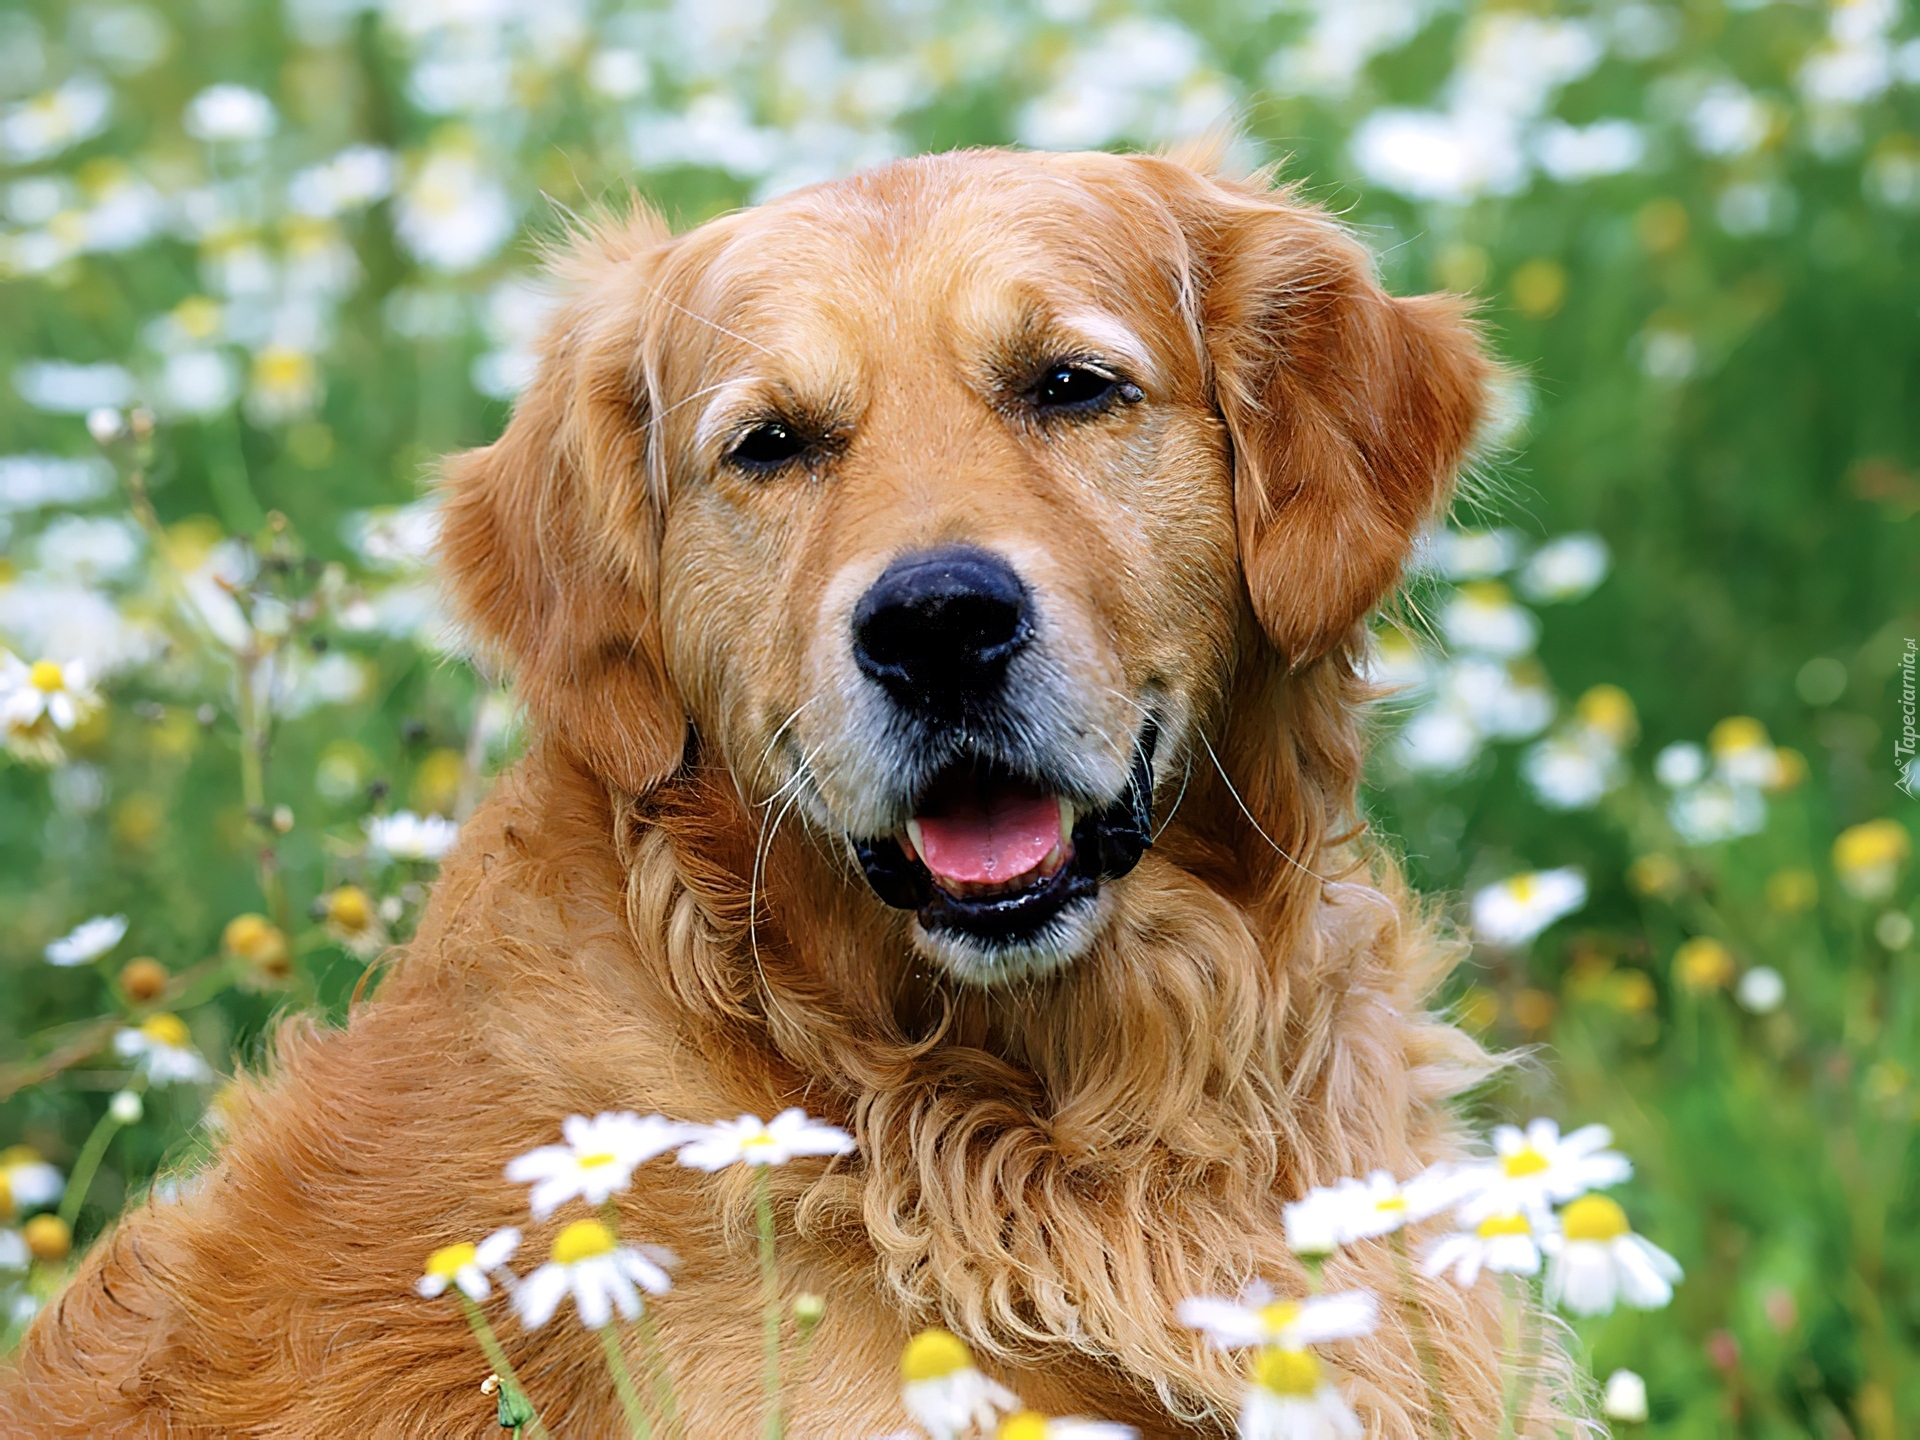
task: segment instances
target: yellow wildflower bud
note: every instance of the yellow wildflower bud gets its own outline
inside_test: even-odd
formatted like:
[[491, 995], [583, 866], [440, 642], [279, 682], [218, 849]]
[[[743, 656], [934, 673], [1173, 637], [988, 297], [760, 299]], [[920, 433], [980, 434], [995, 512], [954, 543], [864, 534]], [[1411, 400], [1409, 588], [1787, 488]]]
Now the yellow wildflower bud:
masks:
[[358, 886], [347, 884], [338, 887], [327, 895], [325, 902], [325, 919], [349, 934], [357, 934], [365, 930], [373, 923], [374, 912], [371, 900], [365, 891]]
[[1891, 818], [1883, 818], [1850, 827], [1838, 836], [1833, 847], [1833, 863], [1840, 880], [1849, 892], [1859, 898], [1871, 900], [1884, 899], [1892, 894], [1897, 882], [1899, 869], [1911, 855], [1911, 840], [1905, 828]]
[[1697, 993], [1723, 988], [1733, 981], [1737, 968], [1734, 958], [1725, 945], [1712, 937], [1700, 936], [1684, 942], [1675, 953], [1673, 964], [1676, 978], [1686, 988]]
[[1781, 914], [1800, 913], [1811, 909], [1818, 901], [1818, 880], [1811, 871], [1801, 868], [1790, 868], [1775, 872], [1766, 883], [1766, 900], [1770, 909]]
[[236, 917], [228, 923], [223, 933], [222, 944], [227, 953], [247, 965], [258, 981], [276, 982], [286, 979], [292, 971], [291, 953], [285, 934], [262, 915], [247, 913]]
[[119, 980], [122, 991], [128, 1000], [136, 1004], [145, 1004], [159, 998], [164, 992], [169, 980], [168, 970], [152, 957], [138, 957], [129, 961], [121, 970]]
[[1591, 688], [1582, 695], [1576, 705], [1576, 715], [1586, 726], [1604, 735], [1616, 745], [1623, 748], [1631, 744], [1638, 734], [1637, 712], [1629, 695], [1617, 685], [1601, 684]]
[[1628, 868], [1627, 877], [1632, 888], [1641, 894], [1651, 896], [1669, 896], [1678, 892], [1684, 880], [1684, 871], [1674, 859], [1662, 853], [1653, 853], [1636, 858]]
[[818, 1325], [824, 1317], [826, 1306], [825, 1298], [813, 1292], [803, 1292], [794, 1298], [792, 1305], [792, 1313], [796, 1326], [803, 1334], [810, 1331]]
[[65, 1259], [72, 1250], [72, 1237], [70, 1226], [56, 1215], [42, 1214], [32, 1217], [22, 1228], [22, 1234], [33, 1257], [44, 1263], [54, 1263]]

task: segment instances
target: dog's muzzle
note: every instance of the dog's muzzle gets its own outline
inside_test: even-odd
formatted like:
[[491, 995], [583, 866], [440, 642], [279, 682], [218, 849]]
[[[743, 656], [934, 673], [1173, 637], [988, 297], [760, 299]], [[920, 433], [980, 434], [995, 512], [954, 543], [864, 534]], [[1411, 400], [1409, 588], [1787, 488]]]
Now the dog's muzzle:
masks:
[[[891, 907], [914, 910], [928, 932], [954, 931], [993, 946], [1029, 941], [1072, 904], [1096, 898], [1102, 883], [1129, 874], [1152, 842], [1152, 767], [1158, 727], [1150, 721], [1136, 743], [1127, 784], [1121, 795], [1103, 808], [1072, 816], [1067, 803], [1030, 778], [1013, 775], [990, 760], [963, 761], [944, 772], [921, 799], [905, 833], [855, 841], [854, 850], [876, 895]], [[1058, 838], [1042, 857], [1004, 878], [978, 874], [1004, 849], [1018, 865], [1039, 845], [1034, 817], [1050, 805], [1058, 808]], [[1014, 815], [1025, 822], [1008, 842], [991, 833], [997, 816]]]

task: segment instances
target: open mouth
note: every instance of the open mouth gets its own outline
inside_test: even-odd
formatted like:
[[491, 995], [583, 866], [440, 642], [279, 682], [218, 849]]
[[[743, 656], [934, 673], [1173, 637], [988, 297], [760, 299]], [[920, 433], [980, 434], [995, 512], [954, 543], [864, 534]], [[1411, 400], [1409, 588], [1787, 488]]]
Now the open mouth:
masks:
[[896, 834], [856, 842], [855, 849], [875, 894], [892, 907], [915, 910], [927, 931], [955, 931], [995, 946], [1031, 941], [1075, 902], [1093, 902], [1103, 881], [1129, 873], [1151, 841], [1151, 765], [1157, 730], [1149, 724], [1136, 748], [1128, 784], [1119, 798], [1101, 809], [1083, 811], [1040, 781], [1013, 773], [989, 759], [965, 759], [942, 771], [915, 803], [913, 815]]

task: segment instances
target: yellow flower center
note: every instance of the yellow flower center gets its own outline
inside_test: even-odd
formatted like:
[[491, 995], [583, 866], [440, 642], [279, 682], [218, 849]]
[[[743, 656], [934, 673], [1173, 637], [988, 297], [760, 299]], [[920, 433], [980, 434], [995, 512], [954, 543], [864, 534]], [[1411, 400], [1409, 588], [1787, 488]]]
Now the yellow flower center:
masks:
[[1264, 1305], [1257, 1313], [1268, 1334], [1276, 1336], [1292, 1325], [1300, 1314], [1300, 1305], [1295, 1302], [1277, 1300]]
[[594, 1169], [612, 1165], [616, 1163], [618, 1157], [612, 1152], [603, 1152], [590, 1153], [579, 1157], [576, 1163], [582, 1169]]
[[477, 1249], [473, 1243], [462, 1242], [435, 1250], [428, 1259], [425, 1269], [426, 1275], [451, 1280], [461, 1269], [477, 1263]]
[[1526, 1235], [1530, 1233], [1530, 1225], [1525, 1216], [1518, 1214], [1491, 1217], [1480, 1223], [1476, 1232], [1482, 1239], [1491, 1239], [1502, 1236], [1517, 1235]]
[[1721, 942], [1711, 937], [1699, 936], [1687, 940], [1676, 950], [1674, 963], [1679, 979], [1689, 989], [1701, 991], [1722, 987], [1732, 981], [1737, 967], [1733, 955]]
[[46, 693], [57, 693], [65, 687], [64, 668], [57, 662], [43, 659], [35, 662], [30, 668], [29, 681], [34, 687]]
[[372, 905], [366, 892], [356, 885], [342, 885], [333, 891], [327, 900], [327, 918], [344, 931], [356, 934], [368, 928], [373, 918]]
[[1563, 1210], [1561, 1218], [1566, 1238], [1571, 1241], [1607, 1242], [1630, 1233], [1630, 1226], [1623, 1210], [1616, 1202], [1604, 1196], [1590, 1195], [1574, 1201]]
[[1317, 1393], [1321, 1384], [1321, 1370], [1317, 1358], [1308, 1351], [1266, 1347], [1256, 1354], [1252, 1367], [1252, 1381], [1275, 1395], [1287, 1397], [1310, 1397]]
[[610, 1253], [616, 1248], [614, 1238], [604, 1225], [594, 1220], [574, 1221], [562, 1229], [556, 1237], [551, 1250], [551, 1257], [556, 1263], [569, 1266], [594, 1257]]
[[1842, 871], [1857, 871], [1884, 865], [1898, 865], [1908, 858], [1911, 848], [1910, 837], [1898, 821], [1882, 818], [1851, 827], [1840, 834], [1833, 847], [1834, 864]]
[[1395, 1194], [1375, 1202], [1375, 1208], [1377, 1212], [1390, 1213], [1403, 1213], [1407, 1208], [1407, 1203], [1403, 1195]]
[[218, 303], [205, 296], [193, 296], [182, 302], [172, 312], [174, 321], [185, 334], [196, 340], [203, 340], [212, 336], [220, 325], [221, 313]]
[[1035, 1411], [1023, 1411], [1004, 1419], [996, 1432], [997, 1440], [1046, 1440], [1048, 1425], [1046, 1417]]
[[142, 1034], [155, 1043], [177, 1049], [187, 1047], [190, 1038], [188, 1029], [178, 1016], [164, 1011], [148, 1017], [139, 1027]]
[[901, 1365], [902, 1380], [911, 1383], [938, 1380], [973, 1367], [972, 1357], [963, 1342], [949, 1331], [938, 1328], [930, 1328], [915, 1335], [903, 1351]]
[[1508, 893], [1515, 902], [1524, 903], [1532, 899], [1538, 887], [1538, 881], [1533, 874], [1523, 874], [1514, 877], [1507, 882]]
[[769, 1132], [763, 1130], [741, 1141], [743, 1153], [750, 1154], [761, 1153], [774, 1148], [776, 1143], [773, 1137]]
[[14, 1207], [10, 1181], [5, 1171], [0, 1171], [0, 1217], [11, 1217]]
[[1460, 594], [1476, 606], [1491, 609], [1503, 608], [1511, 603], [1511, 594], [1503, 583], [1491, 580], [1467, 582], [1460, 586]]
[[287, 347], [271, 346], [259, 353], [254, 362], [254, 379], [263, 390], [278, 392], [300, 392], [312, 382], [314, 368], [311, 358], [304, 353]]
[[1619, 743], [1624, 743], [1632, 737], [1637, 728], [1637, 717], [1633, 703], [1628, 695], [1617, 686], [1603, 684], [1594, 687], [1581, 696], [1575, 711], [1583, 722]]
[[1544, 1172], [1550, 1168], [1550, 1162], [1534, 1146], [1528, 1145], [1504, 1157], [1501, 1162], [1504, 1174], [1511, 1179], [1521, 1179]]
[[1721, 720], [1710, 733], [1708, 743], [1710, 751], [1718, 757], [1767, 747], [1769, 743], [1766, 729], [1756, 718], [1735, 716]]

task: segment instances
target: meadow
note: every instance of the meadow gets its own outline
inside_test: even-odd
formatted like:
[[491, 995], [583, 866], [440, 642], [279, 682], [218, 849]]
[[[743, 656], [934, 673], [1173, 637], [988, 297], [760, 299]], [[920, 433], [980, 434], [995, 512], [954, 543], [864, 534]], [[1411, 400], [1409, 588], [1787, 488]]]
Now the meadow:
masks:
[[0, 1215], [0, 1355], [125, 1205], [189, 1186], [222, 1127], [222, 1077], [260, 1061], [275, 1017], [302, 1008], [338, 1022], [409, 931], [456, 826], [521, 743], [513, 695], [468, 664], [430, 582], [434, 457], [499, 433], [549, 301], [538, 256], [577, 217], [642, 196], [678, 226], [898, 155], [975, 144], [1141, 148], [1230, 128], [1236, 163], [1266, 165], [1363, 234], [1395, 292], [1468, 291], [1503, 362], [1498, 431], [1375, 632], [1381, 701], [1365, 818], [1473, 945], [1439, 1002], [1517, 1062], [1469, 1104], [1471, 1119], [1604, 1123], [1636, 1168], [1614, 1198], [1685, 1270], [1670, 1305], [1574, 1319], [1570, 1342], [1596, 1386], [1621, 1369], [1645, 1379], [1645, 1406], [1614, 1405], [1620, 1435], [1890, 1440], [1920, 1432], [1920, 1013], [1914, 743], [1920, 559], [1920, 19], [1898, 0], [1464, 3], [1460, 0], [992, 0], [948, 7], [916, 0], [168, 0], [5, 1], [0, 26]]

